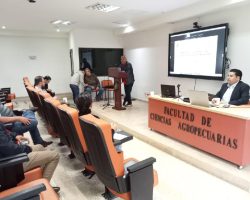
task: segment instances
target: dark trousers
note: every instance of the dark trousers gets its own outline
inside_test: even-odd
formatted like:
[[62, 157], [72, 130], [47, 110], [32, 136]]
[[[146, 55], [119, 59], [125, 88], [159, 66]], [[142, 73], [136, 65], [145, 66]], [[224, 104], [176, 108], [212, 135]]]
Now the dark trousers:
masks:
[[125, 94], [124, 103], [124, 105], [127, 101], [129, 105], [130, 104], [132, 103], [131, 98], [131, 93], [133, 85], [133, 83], [125, 85], [124, 86]]
[[79, 98], [79, 87], [76, 85], [70, 84], [70, 88], [71, 88], [73, 95], [73, 99], [75, 103], [75, 100], [78, 96]]
[[37, 127], [38, 123], [35, 117], [35, 115], [33, 111], [27, 110], [28, 111], [24, 111], [22, 116], [28, 118], [30, 120], [30, 124], [28, 125], [24, 125], [23, 123], [19, 122], [15, 122], [13, 123], [11, 131], [15, 132], [19, 135], [24, 135], [22, 134], [28, 131], [29, 131], [32, 138], [34, 144], [41, 144], [43, 143], [43, 139], [42, 139], [39, 131]]

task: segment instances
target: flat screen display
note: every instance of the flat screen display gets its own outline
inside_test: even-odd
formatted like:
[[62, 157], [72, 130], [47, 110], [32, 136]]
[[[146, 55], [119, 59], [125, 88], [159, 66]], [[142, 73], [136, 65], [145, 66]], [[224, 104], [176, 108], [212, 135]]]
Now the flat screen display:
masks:
[[196, 29], [180, 32], [169, 34], [169, 44], [168, 75], [178, 77], [185, 77], [207, 79], [224, 80], [225, 65], [226, 51], [228, 32], [229, 31], [228, 24], [221, 24], [218, 25]]
[[84, 68], [83, 60], [85, 59], [87, 62], [88, 67], [98, 76], [107, 76], [108, 74], [108, 68], [111, 67], [118, 67], [120, 63], [121, 56], [123, 55], [123, 49], [121, 48], [79, 48], [79, 61], [80, 65], [79, 67], [83, 66]]

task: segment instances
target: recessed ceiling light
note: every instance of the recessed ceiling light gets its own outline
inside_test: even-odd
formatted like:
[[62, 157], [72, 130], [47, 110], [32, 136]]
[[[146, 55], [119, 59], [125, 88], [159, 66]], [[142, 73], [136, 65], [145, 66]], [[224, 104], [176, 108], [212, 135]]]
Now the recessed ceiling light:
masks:
[[73, 23], [71, 21], [67, 20], [54, 20], [50, 22], [51, 24], [56, 25], [70, 25]]
[[4, 25], [0, 28], [5, 29], [6, 29], [6, 25], [5, 27]]
[[60, 31], [59, 27], [58, 29], [56, 29], [57, 32], [61, 32]]
[[134, 31], [136, 29], [132, 26], [127, 26], [124, 30], [123, 32], [126, 33], [130, 33]]
[[230, 3], [233, 4], [245, 1], [246, 0], [231, 0]]
[[129, 26], [129, 23], [125, 21], [114, 21], [116, 22], [112, 22], [112, 23], [117, 25], [121, 27], [125, 27]]
[[97, 3], [86, 7], [86, 9], [97, 11], [104, 12], [110, 12], [118, 9], [121, 7], [105, 4]]
[[70, 21], [64, 21], [60, 24], [67, 25], [69, 25], [73, 23]]
[[58, 24], [62, 23], [62, 20], [55, 20], [50, 22], [55, 25]]

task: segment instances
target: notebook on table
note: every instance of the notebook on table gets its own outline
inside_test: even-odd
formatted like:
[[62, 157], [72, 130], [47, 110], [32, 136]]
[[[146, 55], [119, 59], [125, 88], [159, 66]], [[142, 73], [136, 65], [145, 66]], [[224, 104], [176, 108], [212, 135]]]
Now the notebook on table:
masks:
[[188, 90], [190, 102], [192, 105], [196, 105], [206, 107], [210, 107], [214, 105], [210, 104], [208, 96], [208, 92], [202, 91], [189, 90], [189, 92]]

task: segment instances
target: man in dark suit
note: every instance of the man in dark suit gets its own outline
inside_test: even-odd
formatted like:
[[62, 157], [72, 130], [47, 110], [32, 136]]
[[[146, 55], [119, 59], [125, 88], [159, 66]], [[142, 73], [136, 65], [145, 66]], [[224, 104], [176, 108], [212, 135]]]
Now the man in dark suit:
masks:
[[[234, 105], [238, 105], [247, 104], [249, 100], [249, 85], [241, 81], [242, 76], [242, 72], [240, 70], [236, 69], [231, 69], [228, 75], [227, 81], [228, 82], [223, 84], [220, 90], [216, 95], [216, 97], [220, 98], [224, 103]], [[214, 100], [213, 98], [212, 103]]]

